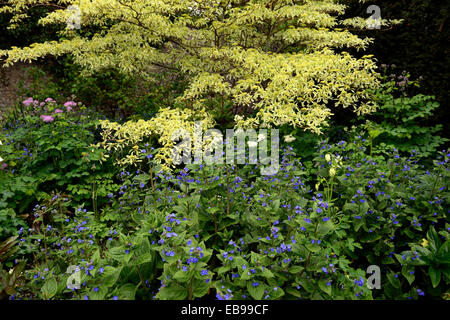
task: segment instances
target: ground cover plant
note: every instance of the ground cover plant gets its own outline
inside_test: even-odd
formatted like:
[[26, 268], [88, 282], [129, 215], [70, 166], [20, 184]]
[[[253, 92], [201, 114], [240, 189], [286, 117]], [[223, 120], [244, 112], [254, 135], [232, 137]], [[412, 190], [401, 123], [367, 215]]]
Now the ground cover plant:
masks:
[[[413, 299], [426, 294], [432, 297], [446, 297], [448, 285], [448, 239], [450, 226], [448, 222], [448, 153], [440, 153], [431, 167], [423, 169], [416, 151], [405, 157], [394, 148], [386, 158], [376, 153], [367, 132], [358, 135], [353, 131], [348, 140], [332, 144], [320, 140], [311, 166], [306, 168], [290, 146], [284, 146], [279, 172], [272, 176], [261, 176], [257, 166], [233, 165], [214, 166], [188, 165], [171, 173], [156, 172], [153, 156], [156, 152], [155, 148], [143, 145], [139, 152], [144, 161], [137, 169], [132, 166], [112, 176], [99, 198], [107, 199], [100, 207], [96, 202], [87, 201], [61, 182], [31, 210], [27, 226], [13, 227], [17, 243], [16, 264], [24, 257], [29, 263], [21, 281], [8, 288], [12, 298], [37, 299], [188, 299], [214, 296], [220, 299], [277, 299], [281, 298], [326, 299], [386, 298], [397, 299]], [[379, 265], [386, 277], [381, 290], [368, 290], [366, 270], [368, 265]], [[77, 290], [67, 288], [68, 278], [74, 275], [66, 272], [70, 265], [80, 269], [81, 288]], [[55, 129], [58, 118], [46, 124], [41, 118], [42, 125]], [[12, 169], [7, 168], [1, 174], [10, 176]], [[89, 193], [98, 197], [98, 192], [91, 189]], [[68, 195], [57, 190], [73, 191]], [[8, 212], [3, 209], [2, 214], [9, 218]], [[75, 167], [70, 171], [76, 173], [79, 169]]]
[[[366, 28], [366, 18], [340, 19], [346, 8], [342, 1], [182, 1], [76, 1], [82, 16], [80, 28], [66, 28], [69, 1], [14, 0], [0, 6], [0, 16], [5, 15], [19, 34], [30, 30], [24, 11], [42, 6], [40, 24], [57, 28], [29, 47], [9, 47], [0, 51], [0, 62], [6, 67], [18, 61], [49, 59], [56, 72], [49, 82], [39, 80], [48, 70], [35, 66], [33, 84], [17, 88], [25, 96], [0, 114], [0, 299], [27, 300], [380, 300], [450, 299], [450, 200], [449, 181], [450, 149], [443, 133], [444, 123], [429, 122], [435, 111], [441, 108], [434, 96], [421, 94], [420, 79], [413, 80], [407, 71], [397, 75], [384, 63], [378, 69], [376, 57], [355, 53], [368, 47], [372, 39], [357, 37], [345, 28]], [[212, 144], [227, 129], [249, 134], [245, 140], [234, 137]], [[189, 150], [195, 154], [191, 161], [177, 162], [174, 153]], [[278, 159], [275, 171], [267, 171], [268, 154]], [[233, 161], [217, 161], [224, 150], [233, 152]], [[380, 27], [394, 27], [400, 21], [379, 19]], [[260, 129], [254, 141], [246, 129]], [[206, 132], [198, 143], [198, 125]], [[214, 157], [206, 157], [213, 147]]]

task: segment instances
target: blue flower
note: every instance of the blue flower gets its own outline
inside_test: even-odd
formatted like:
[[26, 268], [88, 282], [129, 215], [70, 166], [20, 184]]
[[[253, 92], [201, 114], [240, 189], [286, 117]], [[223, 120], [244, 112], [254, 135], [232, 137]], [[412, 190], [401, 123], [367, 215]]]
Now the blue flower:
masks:
[[173, 236], [174, 237], [178, 236], [177, 233], [173, 232], [170, 232], [166, 234], [167, 238], [171, 238]]
[[204, 276], [208, 275], [208, 270], [203, 269], [205, 270], [201, 270], [201, 275]]

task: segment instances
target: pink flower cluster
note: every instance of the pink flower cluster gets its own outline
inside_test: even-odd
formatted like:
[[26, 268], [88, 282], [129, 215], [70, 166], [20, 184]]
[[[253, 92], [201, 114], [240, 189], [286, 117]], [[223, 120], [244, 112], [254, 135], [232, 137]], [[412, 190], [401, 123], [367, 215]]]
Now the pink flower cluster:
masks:
[[[55, 105], [58, 103], [52, 98], [48, 98], [44, 101], [40, 103], [39, 102], [38, 100], [34, 100], [33, 98], [29, 98], [21, 102], [26, 106], [28, 107], [32, 105], [33, 105], [35, 109], [34, 114], [38, 113], [38, 109], [37, 111], [36, 109], [38, 106], [43, 107], [47, 104], [51, 104]], [[55, 120], [55, 115], [60, 113], [64, 113], [64, 110], [58, 108], [58, 109], [53, 110], [53, 114], [51, 115], [46, 115], [44, 114], [40, 116], [41, 120], [47, 123], [52, 122]], [[66, 111], [68, 112], [72, 111], [73, 108], [77, 106], [77, 103], [74, 101], [67, 101], [64, 105]], [[49, 110], [45, 108], [44, 108], [44, 110]]]
[[49, 123], [54, 121], [54, 117], [47, 115], [41, 115], [40, 117], [44, 122]]
[[78, 104], [76, 102], [72, 101], [68, 101], [63, 105], [66, 107], [67, 111], [71, 111], [73, 107], [74, 107]]
[[39, 102], [38, 100], [34, 100], [34, 99], [30, 97], [30, 98], [27, 99], [23, 101], [23, 103], [25, 106], [29, 106], [33, 104], [35, 106], [36, 106], [40, 103]]
[[[56, 106], [57, 102], [54, 99], [50, 98], [46, 98], [44, 102], [39, 103], [39, 101], [34, 99], [30, 97], [22, 102], [25, 106], [29, 106], [34, 105], [34, 108], [38, 106], [42, 107], [46, 104], [55, 104]], [[58, 114], [64, 113], [64, 110], [58, 108], [53, 110], [53, 115], [41, 115], [40, 118], [46, 123], [50, 123], [54, 121], [55, 119], [55, 115]], [[67, 101], [64, 105], [65, 108], [67, 112], [71, 112], [76, 105], [77, 107], [77, 103], [73, 101]]]

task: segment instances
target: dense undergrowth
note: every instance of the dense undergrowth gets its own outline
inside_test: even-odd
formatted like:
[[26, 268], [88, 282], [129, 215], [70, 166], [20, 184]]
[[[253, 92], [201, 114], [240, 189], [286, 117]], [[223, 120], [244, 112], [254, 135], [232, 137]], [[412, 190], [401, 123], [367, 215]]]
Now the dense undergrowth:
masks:
[[[186, 165], [169, 173], [159, 172], [153, 157], [159, 148], [142, 143], [138, 154], [142, 162], [136, 167], [119, 167], [114, 163], [123, 151], [111, 152], [92, 146], [101, 139], [98, 123], [102, 116], [73, 101], [60, 104], [50, 98], [42, 102], [31, 98], [26, 100], [4, 121], [1, 137], [2, 169], [0, 173], [0, 238], [6, 241], [0, 249], [2, 264], [2, 296], [17, 299], [316, 299], [391, 299], [448, 298], [449, 268], [449, 152], [435, 152], [421, 140], [405, 139], [390, 129], [389, 119], [401, 117], [393, 108], [421, 107], [430, 97], [389, 98], [389, 93], [379, 94], [388, 103], [382, 104], [380, 115], [385, 121], [374, 121], [342, 131], [343, 140], [293, 132], [283, 145], [279, 172], [270, 176], [260, 175], [259, 165]], [[367, 268], [372, 265], [379, 266], [381, 273], [381, 289], [369, 289]], [[79, 274], [81, 287], [74, 289], [70, 285]], [[415, 122], [417, 116], [406, 120]]]
[[[355, 10], [367, 12], [364, 1], [197, 1], [194, 9], [191, 1], [115, 1], [79, 2], [80, 27], [71, 26], [63, 9], [72, 1], [12, 0], [0, 6], [0, 65], [7, 66], [17, 62], [36, 62], [29, 70], [29, 83], [19, 83], [16, 94], [28, 98], [0, 111], [0, 299], [21, 300], [169, 300], [190, 299], [249, 300], [304, 299], [309, 300], [450, 299], [449, 145], [442, 119], [447, 107], [423, 92], [438, 92], [437, 100], [446, 103], [444, 47], [438, 45], [444, 37], [445, 10], [428, 1], [423, 5], [401, 3], [407, 14], [401, 37], [389, 40], [399, 24], [396, 5], [383, 6], [380, 30], [367, 29], [367, 17], [346, 16], [344, 2]], [[226, 128], [246, 127], [279, 129], [281, 140], [279, 170], [269, 175], [261, 174], [262, 163], [255, 163], [248, 157], [245, 164], [171, 164], [172, 133], [199, 120], [223, 132]], [[250, 152], [250, 142], [237, 147], [237, 152]], [[425, 29], [427, 47], [415, 31]], [[421, 85], [406, 71], [424, 77]], [[408, 46], [399, 46], [397, 39], [408, 39]], [[434, 15], [427, 16], [422, 8], [433, 8]], [[380, 40], [375, 47], [366, 35]], [[430, 67], [430, 56], [437, 62]]]

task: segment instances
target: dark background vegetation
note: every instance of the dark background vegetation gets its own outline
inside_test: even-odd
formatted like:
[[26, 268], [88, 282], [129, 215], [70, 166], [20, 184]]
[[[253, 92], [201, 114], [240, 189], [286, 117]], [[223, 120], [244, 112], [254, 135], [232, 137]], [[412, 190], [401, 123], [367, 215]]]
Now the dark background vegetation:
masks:
[[[356, 33], [360, 35], [374, 38], [374, 42], [365, 54], [374, 54], [380, 64], [394, 65], [399, 74], [404, 70], [410, 73], [412, 79], [417, 79], [422, 76], [420, 92], [427, 95], [435, 95], [440, 107], [431, 119], [431, 124], [448, 123], [449, 114], [450, 62], [450, 54], [449, 45], [450, 41], [449, 28], [450, 21], [448, 17], [450, 6], [450, 1], [422, 0], [399, 0], [395, 1], [379, 0], [374, 0], [362, 5], [355, 1], [349, 7], [346, 13], [348, 17], [357, 16], [368, 17], [366, 10], [369, 5], [374, 4], [379, 6], [381, 10], [381, 17], [385, 19], [404, 19], [404, 23], [387, 30], [368, 30]], [[443, 136], [449, 137], [450, 133], [448, 125], [444, 125]]]

